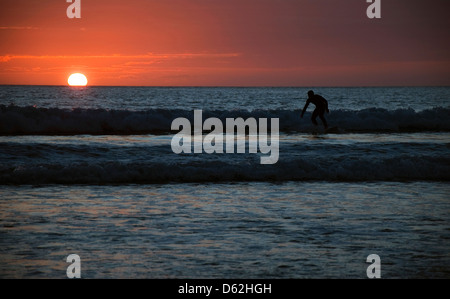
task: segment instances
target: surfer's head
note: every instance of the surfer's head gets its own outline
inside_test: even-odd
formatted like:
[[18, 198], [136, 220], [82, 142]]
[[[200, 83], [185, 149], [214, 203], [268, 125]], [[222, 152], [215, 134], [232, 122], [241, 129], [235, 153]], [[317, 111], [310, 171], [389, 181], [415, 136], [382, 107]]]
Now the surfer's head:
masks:
[[309, 97], [310, 97], [314, 96], [314, 92], [311, 90], [309, 91], [307, 92], [309, 93], [307, 93]]

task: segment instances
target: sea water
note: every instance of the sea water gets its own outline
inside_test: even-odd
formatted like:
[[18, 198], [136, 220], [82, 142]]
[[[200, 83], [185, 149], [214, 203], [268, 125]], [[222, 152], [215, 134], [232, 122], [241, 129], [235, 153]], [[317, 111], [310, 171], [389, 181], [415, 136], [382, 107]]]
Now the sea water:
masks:
[[[328, 100], [331, 113], [325, 115], [330, 125], [340, 129], [330, 135], [310, 123], [312, 106], [301, 120], [300, 114], [306, 99], [307, 88], [233, 88], [97, 87], [77, 88], [50, 86], [0, 86], [0, 278], [65, 278], [68, 265], [65, 258], [71, 254], [80, 255], [83, 278], [365, 278], [369, 254], [380, 255], [382, 278], [449, 278], [450, 268], [450, 154], [450, 87], [316, 88], [316, 92]], [[171, 122], [178, 117], [193, 118], [195, 109], [201, 109], [205, 117], [280, 118], [279, 161], [272, 165], [260, 165], [260, 154], [174, 154], [170, 145], [174, 132], [170, 130]]]

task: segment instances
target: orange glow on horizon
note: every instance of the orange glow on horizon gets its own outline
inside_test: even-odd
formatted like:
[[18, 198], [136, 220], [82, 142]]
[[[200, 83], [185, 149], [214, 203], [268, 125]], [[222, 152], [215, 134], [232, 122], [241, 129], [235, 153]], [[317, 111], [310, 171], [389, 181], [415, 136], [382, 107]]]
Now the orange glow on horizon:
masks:
[[66, 15], [67, 2], [52, 1], [44, 5], [40, 1], [14, 0], [3, 0], [0, 15], [0, 84], [37, 85], [67, 85], [67, 76], [77, 69], [89, 75], [89, 85], [110, 86], [313, 86], [450, 85], [450, 45], [447, 32], [450, 22], [442, 0], [400, 0], [383, 2], [382, 18], [376, 21], [366, 18], [367, 3], [359, 0], [338, 1], [332, 0], [313, 1], [237, 0], [217, 1], [195, 0], [130, 0], [125, 3], [119, 0], [82, 1], [80, 19], [69, 19]]

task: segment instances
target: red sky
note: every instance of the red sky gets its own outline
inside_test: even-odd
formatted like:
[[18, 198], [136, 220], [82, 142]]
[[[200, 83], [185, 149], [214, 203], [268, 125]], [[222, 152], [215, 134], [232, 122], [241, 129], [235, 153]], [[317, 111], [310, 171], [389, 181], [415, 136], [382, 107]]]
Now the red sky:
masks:
[[0, 0], [0, 84], [26, 84], [65, 85], [70, 74], [76, 72], [85, 73], [90, 85], [159, 86], [311, 86], [450, 85], [450, 17], [450, 0], [381, 0], [382, 19], [368, 19], [365, 11], [370, 4], [363, 0], [94, 0], [81, 0], [81, 19], [68, 19], [65, 11], [70, 4], [63, 0]]

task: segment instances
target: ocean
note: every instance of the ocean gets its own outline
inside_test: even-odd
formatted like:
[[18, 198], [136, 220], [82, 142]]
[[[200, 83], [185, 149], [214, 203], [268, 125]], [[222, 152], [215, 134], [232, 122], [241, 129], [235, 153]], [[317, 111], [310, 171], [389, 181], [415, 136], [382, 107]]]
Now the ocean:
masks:
[[[81, 278], [215, 278], [219, 279], [330, 278], [368, 278], [368, 255], [375, 254], [380, 258], [381, 278], [450, 278], [450, 87], [369, 87], [314, 88], [315, 92], [328, 99], [330, 112], [326, 117], [333, 130], [328, 133], [311, 123], [312, 107], [300, 118], [310, 88], [204, 87], [120, 87], [0, 86], [0, 278], [66, 278], [67, 256], [76, 253], [81, 259]], [[181, 117], [194, 122], [194, 110], [202, 110], [203, 120], [213, 117], [224, 122], [228, 118], [279, 119], [279, 158], [274, 164], [260, 164], [261, 153], [174, 153], [171, 143], [178, 130], [171, 130], [172, 121]], [[235, 136], [250, 146], [249, 135]]]

